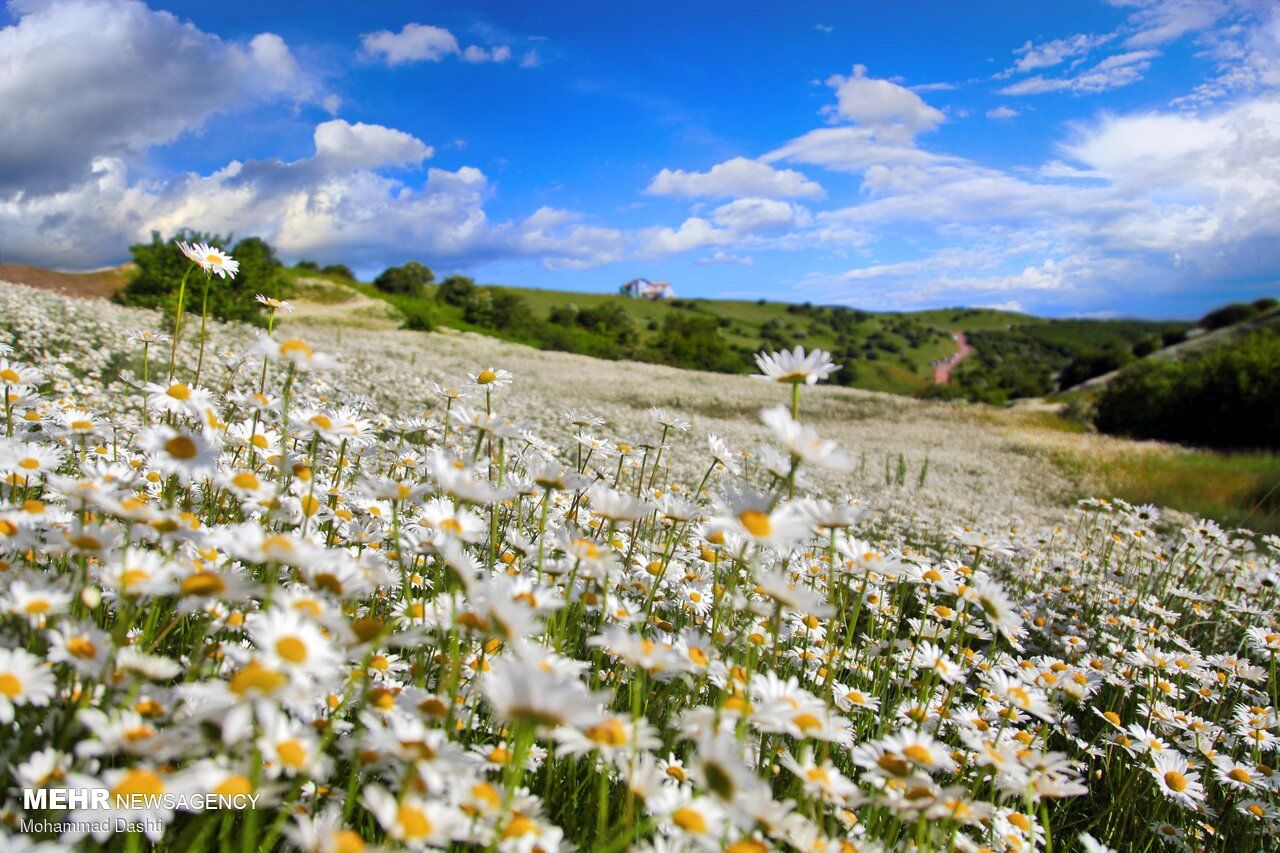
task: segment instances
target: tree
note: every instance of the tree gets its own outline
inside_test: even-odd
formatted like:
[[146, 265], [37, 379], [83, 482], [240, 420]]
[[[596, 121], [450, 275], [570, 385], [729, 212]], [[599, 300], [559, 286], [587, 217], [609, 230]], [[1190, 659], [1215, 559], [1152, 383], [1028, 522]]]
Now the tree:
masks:
[[434, 273], [426, 266], [416, 261], [411, 261], [399, 266], [386, 269], [373, 281], [374, 286], [386, 293], [413, 296], [420, 295], [426, 286], [434, 281]]
[[[212, 278], [208, 283], [208, 306], [210, 315], [222, 319], [264, 324], [265, 319], [261, 304], [253, 298], [259, 294], [270, 297], [281, 297], [284, 285], [280, 262], [269, 244], [257, 237], [247, 237], [229, 248], [231, 238], [183, 229], [169, 239], [163, 239], [158, 231], [152, 233], [151, 242], [132, 245], [130, 250], [137, 272], [116, 299], [123, 304], [162, 309], [171, 316], [175, 311], [179, 285], [192, 264], [177, 247], [177, 241], [202, 242], [230, 252], [241, 265], [235, 279]], [[201, 279], [205, 274], [197, 270], [189, 277], [185, 307], [186, 312], [199, 313], [204, 283]]]
[[463, 307], [474, 297], [476, 289], [474, 281], [469, 277], [458, 275], [451, 275], [444, 279], [438, 287], [436, 294], [436, 300], [458, 307]]
[[1228, 449], [1273, 449], [1280, 445], [1280, 356], [1280, 334], [1266, 330], [1254, 332], [1229, 345], [1209, 349], [1179, 360], [1144, 360], [1126, 369], [1105, 387], [1096, 404], [1096, 425], [1102, 432]]
[[339, 264], [331, 264], [324, 266], [321, 272], [328, 275], [346, 279], [352, 281], [356, 280], [353, 272], [347, 265], [338, 263]]
[[1200, 319], [1198, 325], [1205, 330], [1210, 331], [1239, 323], [1252, 318], [1259, 313], [1259, 309], [1255, 304], [1247, 303], [1232, 303], [1210, 312]]

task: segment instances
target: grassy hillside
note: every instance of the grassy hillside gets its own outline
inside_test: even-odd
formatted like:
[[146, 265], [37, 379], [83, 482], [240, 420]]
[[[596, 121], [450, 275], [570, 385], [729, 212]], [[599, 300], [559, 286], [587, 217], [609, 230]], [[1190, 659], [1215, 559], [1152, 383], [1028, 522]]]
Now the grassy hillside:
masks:
[[[841, 385], [902, 394], [934, 394], [932, 363], [955, 353], [954, 332], [965, 332], [971, 342], [986, 341], [993, 355], [984, 359], [983, 344], [978, 344], [978, 369], [965, 365], [951, 395], [1001, 402], [1025, 387], [1046, 394], [1052, 375], [1074, 356], [1102, 345], [1132, 343], [1187, 324], [1099, 320], [1049, 320], [994, 309], [958, 308], [896, 313], [864, 311], [850, 307], [739, 300], [677, 299], [652, 301], [608, 293], [588, 293], [480, 285], [466, 300], [441, 300], [440, 284], [427, 285], [419, 296], [386, 294], [371, 285], [307, 270], [288, 270], [299, 298], [327, 303], [326, 313], [337, 322], [343, 315], [342, 304], [360, 299], [360, 312], [352, 304], [352, 318], [363, 325], [367, 321], [368, 300], [379, 300], [395, 308], [406, 327], [424, 330], [439, 326], [484, 334], [545, 349], [730, 372], [753, 371], [752, 355], [763, 348], [803, 347], [829, 349], [846, 368], [835, 377]], [[1008, 376], [1013, 369], [1034, 377], [1040, 384]], [[1006, 341], [1032, 342], [1015, 349]]]

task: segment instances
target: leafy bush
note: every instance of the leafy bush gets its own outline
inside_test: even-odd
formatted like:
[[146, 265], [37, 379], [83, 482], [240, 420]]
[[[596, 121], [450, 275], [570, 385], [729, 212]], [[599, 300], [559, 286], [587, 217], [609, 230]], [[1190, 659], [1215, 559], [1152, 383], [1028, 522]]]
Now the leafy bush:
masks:
[[719, 334], [716, 318], [685, 314], [679, 315], [672, 313], [665, 318], [662, 328], [646, 353], [646, 360], [667, 364], [711, 371], [736, 372], [743, 366], [744, 362], [741, 356], [731, 348], [726, 340]]
[[1205, 330], [1210, 331], [1239, 323], [1252, 318], [1261, 312], [1256, 305], [1249, 303], [1232, 303], [1210, 312], [1200, 319], [1198, 325]]
[[320, 265], [315, 261], [303, 259], [305, 260], [299, 260], [294, 266], [295, 269], [310, 271], [320, 271]]
[[321, 272], [325, 274], [346, 279], [352, 281], [356, 280], [355, 273], [345, 264], [338, 263], [326, 265], [322, 268]]
[[1097, 402], [1095, 422], [1100, 431], [1139, 437], [1222, 448], [1280, 448], [1280, 334], [1267, 330], [1252, 333], [1231, 346], [1216, 348], [1179, 361], [1145, 361], [1128, 368], [1107, 385]]
[[436, 292], [436, 300], [457, 307], [463, 307], [474, 296], [476, 289], [475, 282], [469, 277], [458, 275], [451, 275], [443, 280], [438, 286]]
[[[175, 314], [179, 286], [191, 263], [178, 248], [175, 241], [202, 242], [229, 251], [239, 263], [239, 272], [234, 279], [224, 279], [214, 276], [208, 282], [208, 307], [210, 315], [222, 319], [264, 324], [266, 319], [261, 306], [254, 298], [258, 293], [275, 298], [281, 296], [285, 285], [280, 263], [269, 244], [257, 237], [244, 238], [229, 248], [230, 238], [183, 229], [169, 239], [162, 239], [159, 232], [152, 232], [151, 242], [132, 245], [130, 250], [137, 272], [116, 298], [122, 304], [151, 308], [160, 307], [169, 315]], [[199, 312], [205, 283], [204, 274], [197, 270], [188, 278], [185, 308], [187, 312]]]
[[1133, 361], [1134, 357], [1132, 352], [1116, 347], [1104, 349], [1076, 356], [1063, 369], [1059, 376], [1059, 387], [1063, 389], [1073, 387], [1088, 380], [1116, 370]]
[[373, 285], [388, 294], [409, 295], [420, 295], [427, 285], [434, 281], [434, 273], [426, 266], [416, 261], [410, 261], [400, 266], [389, 268], [374, 279]]
[[436, 319], [428, 304], [422, 300], [404, 300], [396, 305], [404, 316], [403, 328], [420, 331], [434, 331], [436, 324]]

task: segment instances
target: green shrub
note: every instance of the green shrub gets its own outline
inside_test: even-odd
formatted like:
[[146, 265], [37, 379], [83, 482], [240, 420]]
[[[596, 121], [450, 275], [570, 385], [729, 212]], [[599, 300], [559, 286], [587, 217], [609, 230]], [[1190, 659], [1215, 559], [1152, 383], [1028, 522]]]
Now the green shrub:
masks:
[[1076, 356], [1064, 367], [1059, 376], [1059, 387], [1063, 389], [1073, 387], [1088, 380], [1118, 369], [1133, 361], [1133, 353], [1118, 347], [1109, 348]]
[[438, 286], [436, 292], [436, 299], [446, 304], [462, 308], [475, 295], [476, 289], [475, 283], [471, 278], [459, 275], [451, 275], [443, 280]]
[[435, 317], [428, 304], [421, 299], [406, 299], [395, 303], [404, 316], [403, 328], [420, 331], [433, 331], [436, 325]]
[[713, 317], [707, 317], [689, 314], [678, 315], [673, 313], [667, 316], [656, 338], [645, 353], [645, 360], [672, 365], [719, 372], [736, 372], [744, 366], [743, 357], [736, 352], [719, 333], [717, 320]]
[[1280, 448], [1280, 334], [1266, 329], [1246, 336], [1233, 345], [1212, 349], [1179, 361], [1144, 361], [1128, 368], [1108, 384], [1097, 401], [1095, 423], [1100, 431], [1137, 437], [1221, 448]]
[[[152, 232], [151, 242], [132, 245], [130, 250], [137, 272], [115, 299], [123, 304], [152, 308], [160, 307], [169, 315], [175, 314], [179, 285], [192, 264], [177, 247], [176, 241], [201, 242], [229, 251], [239, 263], [239, 273], [232, 279], [222, 279], [215, 275], [208, 279], [208, 307], [210, 315], [225, 320], [233, 320], [263, 325], [266, 317], [255, 297], [259, 294], [271, 297], [281, 297], [285, 283], [280, 263], [269, 244], [257, 237], [244, 238], [228, 249], [231, 238], [185, 230], [168, 239], [162, 239], [159, 232]], [[185, 308], [186, 312], [199, 313], [206, 278], [198, 269], [188, 278]]]
[[1200, 319], [1198, 324], [1201, 328], [1210, 331], [1239, 323], [1252, 318], [1259, 313], [1259, 308], [1250, 303], [1232, 303], [1210, 312]]
[[428, 284], [434, 281], [434, 273], [426, 266], [416, 261], [410, 261], [400, 266], [388, 268], [373, 281], [374, 286], [386, 293], [400, 295], [420, 295]]
[[321, 272], [328, 275], [345, 279], [352, 281], [356, 280], [355, 274], [347, 265], [339, 263], [337, 264], [330, 264], [323, 267]]

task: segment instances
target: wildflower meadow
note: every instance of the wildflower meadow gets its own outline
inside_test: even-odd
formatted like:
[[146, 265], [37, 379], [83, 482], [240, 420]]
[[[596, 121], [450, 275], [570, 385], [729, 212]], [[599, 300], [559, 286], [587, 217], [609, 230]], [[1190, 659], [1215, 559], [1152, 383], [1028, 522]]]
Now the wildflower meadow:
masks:
[[[441, 335], [419, 355], [369, 333], [292, 324], [287, 303], [264, 297], [268, 329], [212, 322], [201, 307], [237, 265], [224, 251], [183, 245], [190, 262], [176, 318], [3, 285], [3, 439], [0, 443], [0, 761], [3, 850], [88, 848], [352, 853], [365, 849], [748, 851], [1275, 849], [1280, 819], [1277, 586], [1280, 540], [1113, 500], [1087, 499], [1070, 508], [1028, 496], [1015, 456], [993, 457], [973, 424], [908, 425], [852, 442], [835, 441], [814, 417], [821, 384], [841, 368], [824, 351], [760, 353], [752, 381], [620, 363], [558, 371], [479, 361], [458, 369], [457, 342]], [[592, 405], [623, 389], [642, 397], [650, 370], [690, 389], [679, 401], [658, 393], [648, 406]], [[925, 428], [961, 434], [954, 457], [905, 446]], [[713, 432], [681, 402], [731, 427]], [[753, 381], [764, 402], [733, 389]]]

